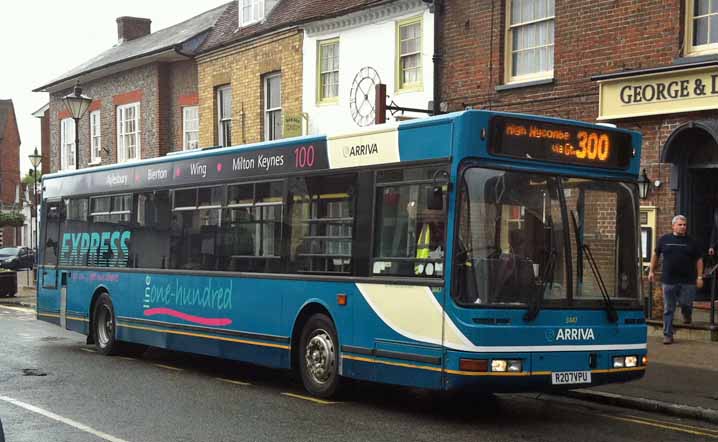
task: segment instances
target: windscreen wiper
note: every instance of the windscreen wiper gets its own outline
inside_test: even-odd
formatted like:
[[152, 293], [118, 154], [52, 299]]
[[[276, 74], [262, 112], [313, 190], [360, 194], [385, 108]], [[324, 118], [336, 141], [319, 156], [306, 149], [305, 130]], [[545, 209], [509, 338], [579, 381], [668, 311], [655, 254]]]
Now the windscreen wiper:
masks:
[[544, 270], [541, 277], [541, 284], [536, 288], [537, 292], [531, 297], [531, 301], [528, 309], [524, 316], [524, 321], [533, 321], [538, 315], [541, 309], [544, 294], [547, 288], [553, 287], [554, 277], [554, 269], [558, 254], [555, 248], [551, 248], [548, 253], [548, 256]]
[[524, 321], [533, 321], [538, 315], [540, 311], [543, 298], [546, 288], [553, 286], [555, 264], [558, 254], [553, 244], [553, 222], [550, 215], [546, 219], [547, 241], [549, 248], [545, 265], [541, 277], [541, 284], [537, 288], [537, 292], [532, 294], [527, 312], [524, 316]]
[[604, 301], [606, 305], [607, 317], [610, 323], [615, 323], [618, 321], [618, 315], [611, 301], [597, 264], [591, 252], [590, 248], [587, 244], [583, 244], [583, 249], [589, 262], [592, 271], [596, 279]]
[[[575, 238], [576, 238], [578, 268], [582, 269], [582, 255], [584, 252], [586, 256], [593, 274], [597, 282], [603, 299], [606, 306], [607, 316], [609, 322], [614, 323], [618, 321], [618, 316], [609, 296], [599, 268], [592, 254], [589, 246], [581, 241], [581, 237], [575, 210], [571, 210], [572, 219], [574, 227]], [[577, 288], [583, 282], [580, 278], [577, 282]], [[582, 275], [578, 276], [582, 279]]]

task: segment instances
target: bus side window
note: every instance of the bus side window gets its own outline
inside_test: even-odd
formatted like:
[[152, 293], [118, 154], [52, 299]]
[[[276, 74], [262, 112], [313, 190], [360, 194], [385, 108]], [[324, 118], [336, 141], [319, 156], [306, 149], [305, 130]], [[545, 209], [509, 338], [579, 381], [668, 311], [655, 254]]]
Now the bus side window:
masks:
[[[374, 255], [371, 271], [373, 275], [383, 275], [440, 278], [444, 277], [444, 261], [446, 229], [446, 202], [440, 205], [441, 209], [430, 209], [426, 200], [433, 186], [431, 179], [433, 169], [429, 168], [402, 170], [397, 178], [390, 171], [385, 174], [392, 180], [384, 185], [379, 177], [376, 192], [376, 215]], [[420, 181], [428, 182], [402, 184], [402, 181]], [[445, 200], [446, 194], [442, 192]]]
[[297, 178], [290, 180], [291, 221], [291, 236], [289, 248], [290, 271], [300, 273], [331, 274], [347, 275], [353, 273], [352, 260], [352, 243], [354, 231], [356, 174]]

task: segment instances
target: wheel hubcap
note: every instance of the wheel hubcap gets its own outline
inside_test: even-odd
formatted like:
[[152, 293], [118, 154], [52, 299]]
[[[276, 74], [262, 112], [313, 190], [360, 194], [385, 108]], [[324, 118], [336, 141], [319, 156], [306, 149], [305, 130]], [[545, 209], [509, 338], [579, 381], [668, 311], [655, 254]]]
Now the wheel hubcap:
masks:
[[307, 345], [305, 355], [305, 363], [309, 374], [316, 383], [322, 384], [327, 382], [333, 374], [335, 369], [335, 351], [333, 342], [330, 335], [324, 330], [318, 330], [315, 335], [311, 338]]
[[97, 325], [97, 333], [98, 339], [100, 346], [104, 347], [108, 345], [111, 339], [114, 335], [114, 325], [111, 313], [107, 305], [103, 305], [98, 315]]

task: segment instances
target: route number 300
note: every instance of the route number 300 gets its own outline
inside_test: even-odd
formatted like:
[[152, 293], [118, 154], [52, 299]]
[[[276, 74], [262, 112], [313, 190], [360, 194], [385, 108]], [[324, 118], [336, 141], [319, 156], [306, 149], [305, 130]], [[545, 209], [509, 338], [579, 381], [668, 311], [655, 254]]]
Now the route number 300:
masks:
[[604, 134], [599, 135], [595, 132], [579, 131], [578, 133], [579, 149], [576, 151], [575, 156], [580, 159], [605, 161], [608, 159], [610, 152], [610, 141], [608, 135]]

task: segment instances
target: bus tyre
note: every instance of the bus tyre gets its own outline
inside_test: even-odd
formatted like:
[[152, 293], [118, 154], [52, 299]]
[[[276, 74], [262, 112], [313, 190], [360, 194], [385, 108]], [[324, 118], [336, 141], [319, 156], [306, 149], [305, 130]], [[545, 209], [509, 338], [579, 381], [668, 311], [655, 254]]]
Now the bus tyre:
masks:
[[313, 314], [305, 324], [301, 334], [299, 354], [299, 369], [301, 378], [305, 388], [309, 393], [316, 397], [325, 398], [333, 396], [337, 389], [339, 381], [338, 364], [338, 351], [336, 330], [330, 318], [323, 314]]
[[93, 316], [93, 332], [95, 336], [95, 345], [98, 352], [104, 355], [111, 355], [117, 353], [119, 345], [118, 341], [116, 340], [114, 308], [110, 296], [106, 293], [102, 293], [98, 298], [95, 304]]

